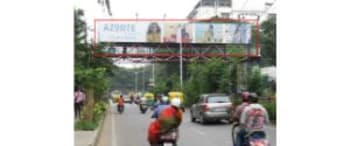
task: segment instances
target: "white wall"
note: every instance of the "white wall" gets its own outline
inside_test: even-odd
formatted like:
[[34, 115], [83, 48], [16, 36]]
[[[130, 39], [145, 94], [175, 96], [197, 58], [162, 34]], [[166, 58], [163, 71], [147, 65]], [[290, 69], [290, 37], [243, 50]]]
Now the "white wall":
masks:
[[[197, 13], [195, 17], [193, 18], [198, 19], [203, 19], [212, 17], [216, 15], [215, 12], [215, 8], [213, 7], [202, 7], [197, 9]], [[224, 7], [226, 8], [218, 8], [217, 11], [218, 16], [221, 16], [221, 13], [231, 13], [232, 11], [232, 9], [230, 8]]]

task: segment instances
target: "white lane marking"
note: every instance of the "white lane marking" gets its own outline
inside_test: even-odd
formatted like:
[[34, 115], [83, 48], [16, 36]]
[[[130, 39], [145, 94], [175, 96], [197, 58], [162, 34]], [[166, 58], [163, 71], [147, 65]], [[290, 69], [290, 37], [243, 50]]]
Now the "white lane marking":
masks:
[[196, 129], [193, 127], [191, 127], [191, 130], [201, 135], [205, 135], [205, 133], [200, 130]]

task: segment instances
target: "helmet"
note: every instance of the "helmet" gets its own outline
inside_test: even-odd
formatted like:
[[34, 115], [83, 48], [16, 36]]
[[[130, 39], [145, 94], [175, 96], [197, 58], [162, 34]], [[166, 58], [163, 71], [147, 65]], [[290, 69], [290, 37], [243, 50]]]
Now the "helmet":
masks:
[[256, 93], [250, 93], [248, 97], [249, 97], [250, 102], [256, 103], [257, 101], [258, 103], [258, 97]]
[[241, 93], [242, 99], [244, 101], [248, 101], [249, 98], [248, 98], [250, 94], [249, 92], [245, 91]]
[[168, 98], [167, 96], [162, 96], [161, 98], [161, 102], [166, 103], [167, 103], [169, 99]]
[[171, 100], [170, 104], [176, 107], [180, 107], [181, 102], [179, 98], [177, 97], [176, 97], [172, 99]]

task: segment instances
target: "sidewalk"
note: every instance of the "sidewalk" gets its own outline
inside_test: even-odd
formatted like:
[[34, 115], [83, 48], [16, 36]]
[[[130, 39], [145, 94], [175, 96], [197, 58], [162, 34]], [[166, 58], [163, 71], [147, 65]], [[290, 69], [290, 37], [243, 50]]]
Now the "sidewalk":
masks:
[[98, 127], [97, 130], [91, 131], [75, 131], [74, 134], [74, 144], [75, 142], [74, 146], [94, 146], [95, 140], [96, 142], [98, 135], [97, 137], [98, 133]]
[[105, 127], [105, 123], [106, 119], [109, 114], [107, 110], [106, 112], [107, 112], [104, 118], [101, 122], [98, 128], [97, 128], [93, 131], [74, 131], [74, 146], [96, 146], [99, 138], [101, 134], [102, 129]]

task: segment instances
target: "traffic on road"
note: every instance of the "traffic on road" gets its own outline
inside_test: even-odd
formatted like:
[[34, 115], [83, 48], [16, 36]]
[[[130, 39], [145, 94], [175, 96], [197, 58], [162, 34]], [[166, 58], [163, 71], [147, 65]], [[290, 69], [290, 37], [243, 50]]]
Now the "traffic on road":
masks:
[[[181, 108], [177, 109], [181, 113], [179, 125], [174, 124], [174, 126], [167, 120], [171, 119], [171, 107], [180, 106], [181, 100], [171, 100], [168, 96], [162, 95], [158, 101], [156, 97], [150, 98], [147, 106], [147, 98], [141, 96], [141, 102], [139, 103], [134, 102], [126, 104], [123, 103], [118, 100], [111, 103], [110, 123], [106, 125], [110, 131], [108, 132], [113, 134], [109, 134], [108, 138], [103, 136], [100, 137], [101, 141], [107, 141], [108, 144], [112, 146], [128, 146], [149, 145], [153, 146], [164, 145], [191, 146], [195, 145], [208, 146], [220, 145], [221, 146], [268, 146], [276, 146], [276, 130], [274, 125], [269, 123], [259, 132], [254, 131], [251, 133], [247, 132], [243, 137], [245, 141], [241, 142], [241, 144], [237, 144], [239, 131], [237, 128], [240, 122], [245, 120], [234, 119], [236, 112], [230, 98], [224, 94], [216, 94], [203, 94], [198, 102], [190, 108], [186, 110], [190, 112], [182, 112]], [[244, 100], [251, 98], [255, 99], [255, 97], [250, 97], [251, 95], [247, 93], [242, 95]], [[206, 116], [205, 122], [203, 122], [203, 117], [197, 118], [200, 115], [205, 113], [212, 116]], [[119, 112], [119, 107], [121, 103], [124, 108], [124, 112]], [[146, 111], [141, 110], [143, 105], [146, 105]], [[170, 126], [167, 128], [161, 128], [156, 126]], [[255, 103], [248, 103], [245, 108], [252, 104]], [[222, 115], [224, 111], [229, 115]], [[159, 133], [155, 132], [157, 128], [159, 128]], [[172, 129], [168, 131], [161, 131], [165, 129]], [[195, 117], [193, 113], [199, 113]], [[151, 106], [156, 106], [152, 110]], [[243, 109], [242, 113], [248, 109]], [[260, 115], [256, 116], [261, 119]], [[176, 113], [173, 117], [177, 117]], [[254, 116], [250, 116], [252, 120]], [[150, 93], [145, 94], [150, 96]], [[176, 123], [177, 118], [174, 118]], [[156, 141], [155, 144], [151, 142]], [[169, 116], [166, 118], [163, 116]], [[165, 137], [166, 133], [168, 137]]]

